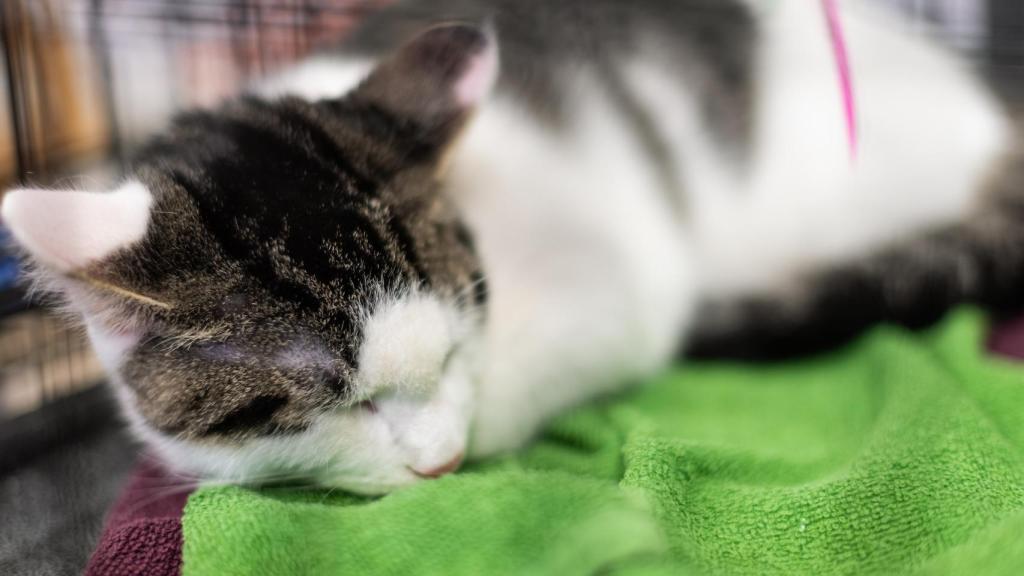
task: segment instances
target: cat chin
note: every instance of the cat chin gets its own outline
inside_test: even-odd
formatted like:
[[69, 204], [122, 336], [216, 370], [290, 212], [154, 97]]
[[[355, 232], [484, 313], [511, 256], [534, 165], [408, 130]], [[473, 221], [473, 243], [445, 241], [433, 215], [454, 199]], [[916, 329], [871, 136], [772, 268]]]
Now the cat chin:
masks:
[[[234, 445], [218, 445], [176, 440], [150, 430], [142, 434], [169, 467], [177, 472], [196, 477], [201, 483], [216, 484], [224, 483], [252, 485], [280, 483], [309, 484], [331, 488], [340, 488], [361, 494], [381, 494], [416, 482], [420, 477], [413, 473], [402, 460], [400, 452], [391, 440], [366, 438], [366, 427], [362, 430], [340, 431], [332, 436], [322, 429], [317, 433], [309, 432], [288, 437], [259, 438]], [[345, 448], [338, 447], [346, 437]]]
[[393, 471], [389, 474], [377, 474], [365, 477], [348, 477], [342, 476], [336, 477], [328, 475], [316, 479], [316, 485], [332, 490], [336, 489], [362, 496], [380, 496], [423, 482], [425, 478], [412, 473], [405, 469]]
[[[152, 428], [132, 406], [131, 395], [124, 386], [116, 385], [115, 389], [134, 433], [151, 448], [169, 470], [207, 485], [235, 484], [250, 485], [285, 483], [340, 489], [362, 495], [382, 495], [417, 483], [432, 475], [415, 472], [407, 450], [397, 442], [389, 424], [377, 414], [362, 410], [353, 410], [320, 416], [306, 431], [285, 436], [267, 436], [236, 442], [198, 442], [171, 437]], [[446, 444], [455, 446], [456, 456], [460, 456], [459, 446], [465, 446], [465, 438], [448, 438]]]

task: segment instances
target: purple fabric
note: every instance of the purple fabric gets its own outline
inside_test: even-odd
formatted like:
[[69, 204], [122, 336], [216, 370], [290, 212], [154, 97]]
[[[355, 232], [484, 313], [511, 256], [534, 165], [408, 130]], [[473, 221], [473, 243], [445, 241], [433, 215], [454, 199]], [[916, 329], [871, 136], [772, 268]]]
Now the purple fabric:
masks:
[[989, 349], [998, 355], [1011, 358], [1024, 360], [1024, 315], [1012, 320], [1000, 323], [994, 326], [988, 342]]
[[153, 458], [144, 456], [132, 474], [122, 494], [107, 517], [106, 525], [97, 547], [85, 571], [85, 576], [115, 576], [145, 574], [149, 576], [176, 576], [181, 572], [182, 546], [182, 516], [185, 503], [194, 486], [186, 484], [167, 471]]

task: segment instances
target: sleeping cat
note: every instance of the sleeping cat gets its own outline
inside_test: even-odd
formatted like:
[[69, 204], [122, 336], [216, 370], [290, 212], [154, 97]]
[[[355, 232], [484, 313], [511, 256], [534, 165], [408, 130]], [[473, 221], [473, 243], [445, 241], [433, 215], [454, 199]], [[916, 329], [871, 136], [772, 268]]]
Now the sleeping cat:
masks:
[[818, 3], [801, 0], [750, 3], [731, 0], [541, 2], [516, 0], [446, 2], [421, 0], [401, 3], [373, 17], [343, 52], [323, 56], [266, 83], [258, 94], [183, 115], [139, 153], [122, 185], [111, 191], [15, 190], [3, 199], [2, 217], [34, 266], [36, 279], [82, 318], [135, 430], [175, 468], [201, 477], [245, 483], [297, 477], [362, 493], [381, 493], [453, 471], [465, 457], [477, 458], [521, 447], [551, 416], [590, 399], [622, 389], [666, 367], [689, 338], [695, 348], [745, 354], [815, 339], [837, 340], [878, 319], [923, 322], [957, 301], [1011, 302], [1021, 286], [1024, 261], [1024, 164], [1010, 123], [988, 92], [948, 55], [860, 1], [843, 3], [858, 106], [859, 149], [851, 158], [833, 52]]

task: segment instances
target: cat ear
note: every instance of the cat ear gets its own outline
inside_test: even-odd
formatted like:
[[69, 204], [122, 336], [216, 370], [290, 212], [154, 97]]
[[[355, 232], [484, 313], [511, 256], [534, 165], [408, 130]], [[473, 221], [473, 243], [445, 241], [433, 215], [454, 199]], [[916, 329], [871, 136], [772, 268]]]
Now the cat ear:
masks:
[[488, 97], [497, 77], [499, 64], [497, 43], [490, 27], [484, 28], [466, 24], [445, 24], [422, 32], [381, 63], [355, 91], [354, 96], [358, 99], [371, 102], [398, 116], [410, 119], [422, 126], [435, 129], [456, 128], [462, 119]]
[[96, 192], [25, 189], [12, 190], [5, 195], [0, 210], [0, 218], [19, 245], [25, 249], [36, 262], [59, 273], [66, 274], [83, 268], [141, 240], [147, 231], [153, 195], [138, 181], [130, 181], [114, 191], [101, 193]]

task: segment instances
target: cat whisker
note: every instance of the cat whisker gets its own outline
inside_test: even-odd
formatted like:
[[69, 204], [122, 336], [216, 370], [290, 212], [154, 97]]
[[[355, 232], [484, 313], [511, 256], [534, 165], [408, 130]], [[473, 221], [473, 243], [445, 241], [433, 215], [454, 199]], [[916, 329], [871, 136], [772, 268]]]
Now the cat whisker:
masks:
[[148, 296], [102, 281], [79, 272], [74, 272], [69, 275], [76, 279], [87, 283], [97, 288], [111, 292], [147, 305], [168, 310], [173, 307], [169, 304]]

